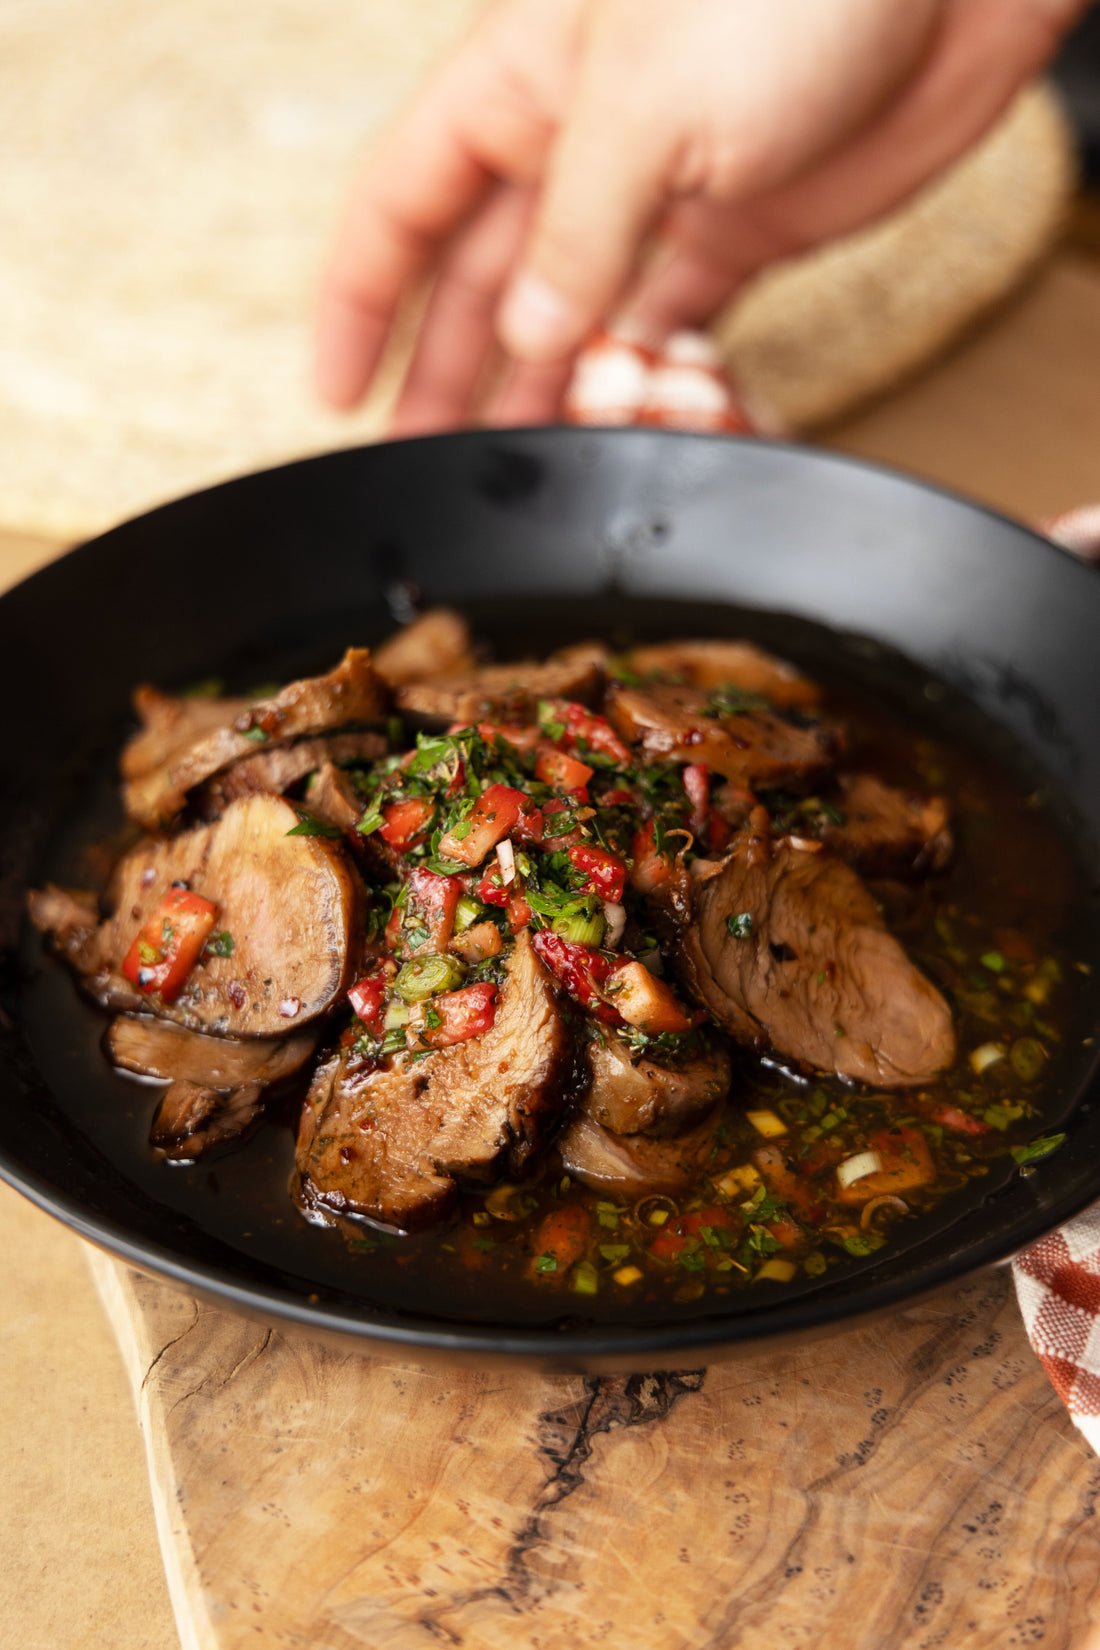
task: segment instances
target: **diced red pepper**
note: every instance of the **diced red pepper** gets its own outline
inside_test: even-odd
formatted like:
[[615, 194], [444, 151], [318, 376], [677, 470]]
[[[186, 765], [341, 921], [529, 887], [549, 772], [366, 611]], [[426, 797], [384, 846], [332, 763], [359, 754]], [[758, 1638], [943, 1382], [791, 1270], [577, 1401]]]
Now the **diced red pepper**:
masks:
[[491, 850], [512, 831], [523, 811], [531, 806], [530, 800], [522, 791], [500, 784], [492, 784], [481, 794], [469, 816], [456, 827], [442, 836], [439, 842], [439, 856], [474, 868], [481, 864]]
[[838, 1186], [835, 1194], [838, 1201], [850, 1205], [864, 1203], [877, 1196], [901, 1194], [935, 1182], [936, 1171], [925, 1137], [919, 1129], [907, 1125], [877, 1131], [868, 1139], [868, 1146], [879, 1153], [882, 1169], [861, 1177], [844, 1187]]
[[603, 1000], [601, 989], [610, 971], [610, 962], [593, 948], [566, 940], [548, 928], [534, 933], [532, 943], [537, 954], [571, 996], [597, 1017], [609, 1024], [623, 1024], [618, 1011]]
[[609, 756], [616, 762], [625, 765], [631, 761], [630, 751], [607, 721], [576, 702], [558, 699], [547, 702], [551, 718], [565, 727], [560, 742], [574, 746], [581, 740], [592, 751]]
[[713, 853], [721, 852], [727, 845], [733, 832], [730, 824], [709, 800], [710, 771], [706, 764], [689, 764], [683, 769], [682, 782], [692, 807], [689, 823], [691, 830], [700, 843]]
[[522, 844], [541, 844], [543, 839], [544, 819], [543, 811], [534, 805], [530, 798], [525, 798], [526, 807], [520, 814], [511, 834], [516, 842]]
[[506, 907], [512, 895], [511, 885], [505, 887], [499, 865], [493, 865], [476, 885], [474, 897], [482, 904], [494, 905], [502, 908]]
[[620, 805], [633, 806], [637, 800], [632, 791], [624, 788], [615, 788], [607, 791], [599, 800], [602, 806], [616, 806]]
[[[536, 1229], [532, 1239], [534, 1255], [531, 1271], [535, 1277], [560, 1278], [578, 1261], [584, 1257], [592, 1231], [593, 1224], [591, 1211], [576, 1203], [552, 1210], [545, 1216]], [[544, 1264], [540, 1269], [538, 1262], [544, 1255], [557, 1263], [552, 1267]]]
[[[499, 738], [516, 749], [521, 750], [531, 750], [538, 746], [543, 736], [537, 725], [499, 724], [484, 721], [476, 724], [477, 731], [485, 742], [491, 744], [494, 738]], [[447, 730], [450, 735], [464, 731], [468, 724], [455, 723]]]
[[695, 1022], [671, 989], [648, 971], [642, 963], [633, 960], [614, 965], [606, 980], [606, 990], [623, 1020], [648, 1035], [687, 1032]]
[[514, 893], [507, 901], [506, 911], [507, 919], [513, 930], [517, 932], [530, 924], [534, 913], [526, 898], [520, 893]]
[[535, 777], [542, 782], [567, 792], [572, 792], [585, 787], [593, 775], [594, 769], [572, 756], [547, 743], [540, 746], [535, 768]]
[[797, 1247], [805, 1240], [805, 1234], [801, 1226], [787, 1212], [781, 1212], [772, 1219], [764, 1223], [767, 1231], [785, 1248]]
[[954, 1131], [976, 1137], [991, 1133], [991, 1127], [982, 1121], [954, 1106], [943, 1104], [934, 1108], [931, 1114], [931, 1121]]
[[144, 994], [160, 996], [165, 1003], [174, 1000], [199, 957], [214, 926], [218, 911], [216, 904], [183, 888], [171, 888], [155, 912], [138, 932], [122, 964], [123, 975]]
[[494, 922], [486, 920], [455, 935], [450, 942], [450, 949], [471, 965], [476, 965], [491, 956], [498, 955], [504, 946], [500, 931]]
[[427, 829], [435, 810], [435, 805], [429, 798], [409, 798], [392, 802], [382, 809], [383, 821], [378, 833], [390, 846], [400, 851], [419, 845], [427, 835]]
[[385, 972], [377, 971], [356, 982], [348, 991], [349, 1002], [358, 1018], [376, 1035], [382, 1036], [382, 1009], [388, 982]]
[[630, 874], [631, 887], [646, 895], [669, 880], [672, 872], [672, 861], [669, 855], [655, 849], [655, 827], [651, 820], [635, 832], [631, 847], [632, 868]]
[[683, 769], [682, 778], [684, 789], [692, 806], [689, 824], [692, 831], [698, 838], [705, 834], [709, 811], [709, 769], [706, 764], [687, 764]]
[[423, 868], [416, 868], [406, 882], [406, 896], [401, 924], [402, 947], [405, 954], [410, 956], [422, 951], [437, 953], [445, 950], [453, 934], [457, 904], [464, 891], [462, 881], [457, 877], [441, 875]]
[[[594, 815], [594, 809], [577, 806], [584, 800], [579, 793], [566, 798], [553, 798], [546, 802], [543, 810], [544, 818], [541, 844], [549, 851], [563, 850], [585, 840], [585, 833], [580, 827], [583, 822]], [[576, 810], [578, 823], [570, 830], [555, 835], [553, 828], [547, 829], [547, 823], [560, 813]]]
[[777, 1196], [790, 1203], [800, 1217], [810, 1223], [821, 1218], [823, 1207], [817, 1192], [789, 1162], [783, 1149], [777, 1144], [768, 1144], [757, 1148], [753, 1154], [753, 1161], [761, 1173], [769, 1189]]
[[728, 845], [733, 832], [729, 823], [713, 805], [709, 811], [704, 837], [709, 852], [717, 854], [723, 852]]
[[480, 1035], [491, 1027], [495, 1020], [497, 986], [490, 982], [480, 982], [429, 999], [423, 1006], [422, 1016], [409, 1026], [406, 1038], [409, 1047], [446, 1048]]
[[626, 862], [618, 856], [604, 849], [583, 844], [578, 844], [568, 848], [569, 859], [577, 871], [585, 877], [584, 891], [598, 894], [601, 899], [613, 903], [621, 903], [627, 874]]
[[671, 1261], [679, 1258], [690, 1238], [698, 1238], [703, 1228], [728, 1231], [736, 1229], [737, 1223], [728, 1210], [722, 1207], [714, 1207], [693, 1212], [673, 1219], [664, 1226], [649, 1247], [649, 1254], [658, 1260]]

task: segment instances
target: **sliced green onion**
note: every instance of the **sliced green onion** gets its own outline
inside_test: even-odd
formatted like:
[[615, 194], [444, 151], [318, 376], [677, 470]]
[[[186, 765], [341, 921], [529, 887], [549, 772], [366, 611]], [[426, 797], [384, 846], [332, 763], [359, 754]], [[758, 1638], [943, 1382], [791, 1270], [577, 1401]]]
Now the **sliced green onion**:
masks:
[[1064, 1132], [1054, 1135], [1038, 1138], [1025, 1145], [1012, 1147], [1011, 1153], [1017, 1164], [1024, 1165], [1044, 1158], [1059, 1148], [1066, 1138]]
[[461, 984], [465, 976], [464, 968], [458, 959], [449, 955], [434, 954], [415, 958], [403, 966], [396, 978], [395, 989], [406, 1002], [417, 1002], [453, 989]]
[[1047, 1056], [1041, 1044], [1035, 1038], [1020, 1038], [1013, 1043], [1009, 1052], [1010, 1062], [1015, 1073], [1024, 1081], [1034, 1081], [1039, 1077], [1046, 1062]]
[[599, 1285], [599, 1276], [596, 1268], [591, 1262], [581, 1261], [576, 1266], [573, 1274], [572, 1287], [575, 1292], [587, 1295], [594, 1295], [598, 1293]]
[[464, 895], [459, 898], [455, 911], [454, 929], [456, 933], [462, 933], [482, 920], [487, 908], [470, 896]]
[[606, 919], [601, 911], [592, 915], [576, 912], [562, 916], [555, 920], [552, 925], [553, 932], [567, 941], [591, 947], [599, 947], [606, 929]]

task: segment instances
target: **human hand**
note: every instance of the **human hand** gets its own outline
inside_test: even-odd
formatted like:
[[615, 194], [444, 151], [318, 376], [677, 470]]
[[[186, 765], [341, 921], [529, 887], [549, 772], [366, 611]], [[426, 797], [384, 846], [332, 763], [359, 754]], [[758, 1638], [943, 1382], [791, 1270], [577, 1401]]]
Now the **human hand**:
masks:
[[868, 223], [895, 205], [975, 142], [1084, 8], [1084, 0], [675, 0], [498, 0], [384, 138], [354, 192], [322, 290], [317, 345], [318, 387], [334, 406], [352, 406], [370, 383], [400, 305], [420, 277], [435, 276], [393, 422], [396, 433], [417, 433], [461, 423], [472, 415], [499, 343], [512, 364], [486, 410], [494, 423], [539, 422], [555, 416], [577, 347], [616, 309], [657, 334], [706, 322], [761, 266]]

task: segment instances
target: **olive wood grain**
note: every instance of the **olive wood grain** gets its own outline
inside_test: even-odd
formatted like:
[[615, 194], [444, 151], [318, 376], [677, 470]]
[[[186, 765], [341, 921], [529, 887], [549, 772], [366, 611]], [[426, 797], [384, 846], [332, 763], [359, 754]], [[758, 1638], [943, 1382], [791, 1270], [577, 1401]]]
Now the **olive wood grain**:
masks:
[[1073, 1428], [1025, 1340], [1007, 1271], [990, 1272], [878, 1324], [780, 1353], [700, 1369], [600, 1379], [387, 1364], [265, 1328], [198, 1303], [97, 1254], [92, 1268], [125, 1356], [145, 1433], [162, 1543], [185, 1650], [240, 1650], [257, 1644], [313, 1650], [588, 1650], [601, 1645], [643, 1650], [1003, 1650], [1010, 1645], [1079, 1650], [1100, 1600], [1099, 1463]]

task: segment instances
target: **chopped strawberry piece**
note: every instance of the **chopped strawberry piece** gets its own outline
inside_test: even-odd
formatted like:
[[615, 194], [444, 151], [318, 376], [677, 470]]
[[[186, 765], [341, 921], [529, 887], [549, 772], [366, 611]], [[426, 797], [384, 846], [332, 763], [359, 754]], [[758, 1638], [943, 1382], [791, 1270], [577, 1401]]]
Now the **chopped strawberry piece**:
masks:
[[668, 881], [672, 871], [672, 861], [670, 856], [655, 849], [655, 827], [651, 820], [635, 833], [631, 846], [632, 867], [630, 874], [631, 886], [645, 895]]
[[400, 852], [419, 845], [427, 835], [427, 829], [435, 810], [435, 804], [428, 798], [409, 798], [390, 803], [382, 810], [383, 822], [379, 828], [379, 835], [391, 846]]
[[706, 764], [688, 764], [683, 770], [682, 779], [683, 785], [692, 807], [689, 823], [692, 831], [697, 837], [702, 837], [706, 830], [709, 811], [709, 770]]
[[429, 999], [423, 1006], [416, 1020], [410, 1023], [406, 1036], [409, 1048], [446, 1048], [480, 1035], [491, 1027], [495, 1020], [497, 986], [489, 982], [480, 982]]
[[544, 744], [540, 746], [535, 768], [535, 777], [542, 782], [567, 792], [572, 792], [585, 787], [593, 775], [594, 769], [565, 752], [549, 744]]
[[607, 850], [578, 843], [568, 849], [569, 858], [576, 870], [585, 877], [584, 891], [598, 894], [601, 899], [616, 904], [622, 901], [627, 871], [625, 860]]
[[624, 1021], [649, 1035], [686, 1032], [692, 1028], [694, 1020], [670, 988], [654, 976], [639, 961], [628, 961], [614, 966], [607, 977], [606, 990], [616, 1009]]
[[387, 977], [384, 972], [378, 971], [367, 976], [354, 984], [348, 991], [349, 1001], [356, 1015], [375, 1035], [382, 1036], [382, 1009], [387, 987]]
[[547, 704], [549, 715], [546, 720], [562, 725], [564, 730], [558, 742], [575, 748], [579, 745], [594, 752], [611, 757], [615, 762], [626, 765], [630, 762], [630, 752], [605, 718], [595, 714], [582, 705], [573, 701], [554, 699]]
[[[732, 1231], [736, 1229], [737, 1223], [728, 1210], [722, 1207], [714, 1207], [696, 1211], [673, 1219], [664, 1226], [649, 1247], [649, 1254], [660, 1261], [672, 1261], [678, 1259], [690, 1240], [699, 1238], [704, 1229], [711, 1231]], [[703, 1242], [704, 1253], [710, 1247]], [[715, 1257], [723, 1251], [716, 1248]]]
[[445, 949], [453, 934], [457, 904], [464, 891], [462, 881], [457, 877], [441, 875], [423, 868], [416, 868], [406, 882], [406, 894], [401, 926], [402, 947], [404, 954], [410, 956], [422, 951], [440, 952]]
[[507, 919], [513, 930], [517, 931], [528, 926], [534, 914], [532, 908], [522, 894], [513, 894], [507, 903], [506, 910]]
[[480, 865], [497, 843], [510, 834], [523, 812], [531, 808], [530, 800], [522, 791], [500, 784], [492, 784], [482, 793], [468, 817], [441, 837], [439, 844], [439, 856], [473, 868]]

